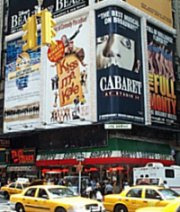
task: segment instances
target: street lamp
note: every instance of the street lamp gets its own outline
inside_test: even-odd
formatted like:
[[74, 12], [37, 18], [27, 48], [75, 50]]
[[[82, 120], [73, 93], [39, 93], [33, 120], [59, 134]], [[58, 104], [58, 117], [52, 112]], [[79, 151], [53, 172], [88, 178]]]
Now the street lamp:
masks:
[[81, 153], [76, 156], [76, 161], [77, 159], [78, 163], [77, 169], [79, 174], [79, 185], [78, 188], [79, 186], [78, 192], [81, 196], [81, 174], [83, 165], [82, 167], [82, 161], [84, 161], [84, 157], [83, 153]]

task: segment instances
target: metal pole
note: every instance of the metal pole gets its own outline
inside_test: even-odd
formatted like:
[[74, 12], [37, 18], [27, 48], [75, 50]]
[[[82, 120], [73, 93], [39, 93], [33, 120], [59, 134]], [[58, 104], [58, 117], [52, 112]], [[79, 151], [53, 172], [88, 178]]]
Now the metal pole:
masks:
[[79, 167], [79, 194], [81, 197], [81, 161], [80, 160], [78, 165]]

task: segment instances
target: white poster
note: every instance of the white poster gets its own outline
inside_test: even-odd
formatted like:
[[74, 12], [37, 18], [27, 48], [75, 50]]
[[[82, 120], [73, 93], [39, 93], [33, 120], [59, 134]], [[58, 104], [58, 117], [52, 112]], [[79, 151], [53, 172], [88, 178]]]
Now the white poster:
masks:
[[65, 126], [74, 126], [83, 125], [91, 122], [91, 96], [90, 98], [92, 82], [89, 81], [93, 72], [90, 68], [90, 35], [89, 31], [90, 27], [89, 20], [89, 16], [84, 15], [82, 16], [65, 21], [62, 23], [57, 24], [56, 29], [57, 33], [55, 38], [56, 44], [49, 47], [44, 48], [43, 55], [44, 60], [43, 64], [43, 73], [46, 69], [46, 78], [44, 88], [43, 115], [43, 122], [46, 127], [54, 127], [58, 124], [58, 127]]
[[34, 128], [39, 122], [40, 100], [40, 50], [23, 52], [22, 49], [22, 38], [18, 38], [7, 42], [7, 52], [5, 72], [5, 88], [4, 111], [4, 133], [9, 132], [17, 131], [30, 130]]

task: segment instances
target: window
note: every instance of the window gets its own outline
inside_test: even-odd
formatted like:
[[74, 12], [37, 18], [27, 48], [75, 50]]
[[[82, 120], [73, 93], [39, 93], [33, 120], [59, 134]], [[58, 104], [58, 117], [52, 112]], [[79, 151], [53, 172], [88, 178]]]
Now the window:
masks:
[[166, 169], [165, 172], [165, 177], [168, 178], [174, 178], [174, 170], [172, 169]]
[[151, 189], [146, 189], [145, 194], [145, 198], [154, 199], [160, 199], [160, 196], [155, 190]]
[[38, 196], [39, 198], [43, 198], [47, 199], [48, 196], [45, 190], [43, 189], [39, 189]]
[[23, 189], [21, 184], [18, 183], [16, 187], [18, 189]]
[[13, 183], [8, 187], [11, 188], [15, 188], [15, 183]]
[[36, 189], [35, 188], [31, 188], [27, 190], [25, 194], [25, 196], [34, 197], [35, 195]]
[[127, 194], [126, 196], [128, 197], [132, 197], [141, 198], [142, 190], [143, 189], [137, 188], [133, 189], [131, 189]]

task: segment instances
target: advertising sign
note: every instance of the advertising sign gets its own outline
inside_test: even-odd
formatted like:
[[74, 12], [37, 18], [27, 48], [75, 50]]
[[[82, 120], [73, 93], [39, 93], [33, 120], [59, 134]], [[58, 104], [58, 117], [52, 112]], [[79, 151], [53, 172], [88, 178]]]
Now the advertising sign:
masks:
[[34, 127], [39, 122], [40, 96], [40, 52], [39, 50], [31, 52], [22, 52], [22, 39], [18, 38], [7, 42], [7, 52], [5, 72], [5, 85], [4, 108], [4, 133], [9, 132], [22, 130], [22, 128]]
[[84, 15], [79, 17], [59, 23], [56, 28], [57, 34], [55, 39], [59, 47], [55, 46], [50, 47], [44, 51], [43, 56], [46, 60], [46, 64], [44, 68], [47, 70], [47, 80], [45, 92], [47, 99], [45, 103], [46, 107], [44, 115], [44, 120], [47, 124], [51, 125], [55, 123], [64, 123], [68, 124], [72, 122], [83, 123], [84, 120], [91, 120], [90, 105], [90, 75], [92, 75], [92, 70], [90, 74], [90, 42], [88, 34], [89, 34], [89, 19], [88, 15]]
[[11, 150], [11, 163], [14, 164], [31, 164], [35, 162], [35, 149], [13, 149], [15, 150]]
[[[8, 26], [6, 30], [8, 35], [18, 31], [22, 28], [22, 25], [26, 22], [27, 18], [28, 17], [35, 13], [36, 6], [38, 6], [38, 0], [25, 1], [27, 2], [25, 3], [24, 4], [24, 0], [7, 0], [9, 1], [7, 18], [8, 17]], [[84, 6], [88, 6], [88, 0], [73, 0], [75, 1], [67, 0], [44, 0], [42, 4], [41, 10], [46, 8], [50, 11], [52, 12], [54, 18], [55, 18], [80, 9], [86, 7]]]
[[152, 122], [154, 123], [167, 124], [172, 126], [176, 123], [177, 119], [176, 101], [175, 86], [174, 60], [174, 55], [175, 49], [173, 36], [170, 34], [159, 28], [154, 26], [155, 25], [148, 24], [147, 30], [148, 40], [148, 52], [149, 74], [149, 81], [150, 95], [151, 110]]
[[149, 15], [150, 15], [166, 24], [171, 27], [173, 26], [172, 11], [172, 0], [150, 0], [152, 1], [146, 0], [127, 0], [125, 1], [132, 5], [136, 7]]
[[96, 11], [96, 47], [97, 49], [96, 54], [97, 76], [97, 97], [98, 119], [99, 121], [114, 120], [128, 120], [136, 122], [144, 122], [143, 92], [143, 78], [142, 61], [141, 38], [141, 33], [140, 18], [119, 7], [114, 6], [110, 6]]

